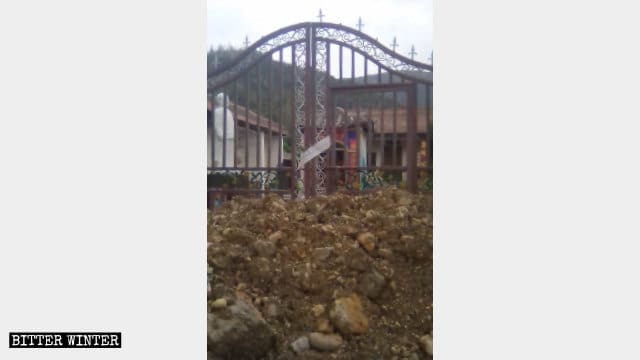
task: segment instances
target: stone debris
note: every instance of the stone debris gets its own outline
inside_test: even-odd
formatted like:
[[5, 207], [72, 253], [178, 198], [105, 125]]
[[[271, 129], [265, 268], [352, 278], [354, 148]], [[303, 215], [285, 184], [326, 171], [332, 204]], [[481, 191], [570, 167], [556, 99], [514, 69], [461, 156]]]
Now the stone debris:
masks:
[[291, 347], [294, 352], [299, 353], [303, 352], [310, 349], [310, 345], [309, 338], [306, 336], [302, 336], [292, 343], [291, 342]]
[[411, 334], [432, 334], [432, 215], [430, 194], [411, 194], [395, 189], [385, 189], [365, 195], [354, 196], [341, 193], [298, 201], [284, 201], [273, 194], [260, 198], [237, 197], [208, 214], [207, 266], [208, 356], [209, 360], [242, 359], [265, 359], [274, 360], [297, 359], [431, 359], [432, 340]]
[[325, 247], [321, 248], [318, 248], [314, 249], [312, 255], [313, 259], [319, 262], [325, 261], [332, 253], [333, 251], [333, 247]]
[[230, 306], [221, 314], [214, 312], [208, 314], [208, 351], [213, 355], [225, 359], [260, 359], [272, 349], [274, 331], [266, 322], [258, 310], [251, 302], [249, 297], [245, 294], [238, 292], [234, 304]]
[[311, 347], [321, 351], [334, 351], [338, 349], [342, 345], [343, 341], [342, 337], [337, 334], [326, 334], [314, 332], [309, 335], [309, 340]]
[[363, 247], [367, 252], [371, 253], [375, 248], [376, 244], [375, 235], [369, 232], [365, 232], [367, 233], [362, 233], [358, 235], [357, 240]]
[[275, 244], [276, 243], [282, 239], [284, 235], [283, 236], [283, 232], [278, 230], [270, 235], [269, 236], [268, 240], [273, 243]]
[[385, 277], [374, 269], [365, 275], [364, 275], [360, 284], [360, 290], [362, 294], [372, 299], [379, 297], [384, 288], [386, 284]]
[[317, 317], [321, 316], [325, 311], [325, 306], [321, 304], [317, 304], [313, 306], [311, 310], [314, 316]]
[[420, 338], [420, 344], [425, 353], [426, 353], [431, 356], [433, 356], [433, 340], [431, 336], [432, 335], [425, 335]]
[[277, 306], [275, 304], [271, 303], [267, 305], [266, 310], [266, 315], [271, 318], [275, 318], [279, 315]]
[[214, 309], [221, 309], [226, 307], [227, 305], [227, 301], [225, 298], [221, 298], [216, 300], [211, 303], [211, 308]]
[[330, 312], [330, 319], [339, 331], [346, 335], [353, 334], [362, 334], [367, 332], [369, 326], [367, 317], [364, 315], [360, 298], [354, 293], [347, 297], [336, 299]]
[[257, 240], [254, 246], [255, 250], [259, 256], [264, 257], [269, 257], [273, 256], [276, 252], [276, 246], [274, 242], [270, 240], [268, 241], [261, 240]]
[[330, 321], [326, 318], [319, 318], [318, 320], [317, 318], [314, 328], [315, 332], [326, 333], [331, 333], [333, 332], [333, 328], [330, 323]]

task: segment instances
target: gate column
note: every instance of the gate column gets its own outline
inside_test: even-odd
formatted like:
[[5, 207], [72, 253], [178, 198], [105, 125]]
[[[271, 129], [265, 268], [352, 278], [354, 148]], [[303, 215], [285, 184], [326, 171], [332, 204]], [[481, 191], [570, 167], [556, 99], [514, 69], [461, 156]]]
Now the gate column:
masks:
[[[306, 150], [313, 145], [316, 133], [315, 118], [316, 101], [315, 90], [315, 59], [316, 53], [314, 29], [311, 24], [307, 27], [306, 34], [306, 45], [305, 87], [305, 118], [304, 141]], [[304, 187], [305, 197], [310, 197], [316, 195], [315, 182], [315, 160], [310, 160], [304, 167]]]

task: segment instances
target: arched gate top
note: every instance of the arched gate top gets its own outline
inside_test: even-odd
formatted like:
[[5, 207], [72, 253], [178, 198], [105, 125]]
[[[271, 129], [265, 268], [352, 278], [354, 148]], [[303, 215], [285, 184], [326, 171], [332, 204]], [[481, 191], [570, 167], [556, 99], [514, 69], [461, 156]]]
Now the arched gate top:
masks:
[[[255, 64], [256, 58], [251, 54], [258, 52], [266, 56], [288, 46], [313, 41], [324, 41], [348, 47], [357, 51], [368, 59], [389, 71], [404, 77], [413, 78], [412, 76], [401, 73], [405, 71], [433, 71], [432, 66], [409, 58], [395, 52], [363, 32], [340, 24], [321, 22], [304, 22], [285, 27], [264, 36], [246, 49], [232, 61], [218, 69], [212, 75], [214, 86], [221, 86], [230, 81], [238, 74], [243, 72]], [[424, 79], [414, 78], [419, 81]]]

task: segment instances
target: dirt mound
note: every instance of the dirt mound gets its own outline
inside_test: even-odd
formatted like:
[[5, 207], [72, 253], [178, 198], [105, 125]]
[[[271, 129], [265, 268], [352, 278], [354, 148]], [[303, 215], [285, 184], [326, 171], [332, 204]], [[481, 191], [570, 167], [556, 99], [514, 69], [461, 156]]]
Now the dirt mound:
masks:
[[[211, 359], [223, 359], [226, 353], [242, 354], [246, 358], [289, 359], [431, 359], [432, 301], [432, 194], [412, 194], [396, 189], [385, 189], [368, 195], [337, 194], [300, 201], [286, 202], [275, 195], [259, 199], [237, 198], [208, 215], [209, 331], [209, 355]], [[230, 309], [239, 301], [252, 303], [259, 319], [251, 323], [268, 325], [260, 335], [271, 337], [268, 346], [261, 340], [259, 350], [252, 350], [253, 340], [240, 341], [238, 336], [231, 336], [234, 342], [231, 346], [217, 333], [212, 339], [212, 330], [220, 317], [231, 323], [234, 314]]]

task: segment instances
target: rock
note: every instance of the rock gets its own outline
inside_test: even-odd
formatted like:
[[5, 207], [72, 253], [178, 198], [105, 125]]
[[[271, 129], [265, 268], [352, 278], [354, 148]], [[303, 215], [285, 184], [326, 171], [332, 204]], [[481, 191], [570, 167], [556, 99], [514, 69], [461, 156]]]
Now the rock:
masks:
[[236, 299], [233, 305], [227, 307], [224, 312], [208, 313], [208, 349], [211, 355], [225, 359], [261, 359], [272, 349], [274, 332], [251, 302], [249, 296], [241, 292], [236, 292]]
[[424, 352], [431, 356], [433, 356], [433, 341], [431, 335], [425, 335], [420, 338], [420, 345]]
[[386, 284], [385, 277], [376, 271], [373, 270], [368, 273], [364, 275], [360, 283], [360, 290], [362, 294], [372, 299], [376, 299], [380, 295]]
[[355, 249], [355, 251], [353, 251], [347, 256], [349, 267], [355, 270], [362, 271], [367, 270], [370, 266], [370, 259], [363, 250], [359, 249]]
[[228, 268], [231, 262], [229, 258], [226, 256], [222, 255], [218, 255], [211, 260], [211, 264], [212, 264], [218, 269], [224, 269]]
[[286, 211], [285, 203], [281, 199], [277, 199], [271, 203], [271, 206], [273, 210], [277, 210], [278, 212], [282, 212]]
[[402, 235], [401, 237], [401, 241], [406, 243], [407, 242], [411, 242], [415, 241], [415, 237], [411, 235]]
[[220, 298], [212, 302], [211, 307], [214, 309], [221, 309], [226, 307], [227, 305], [227, 300], [224, 298]]
[[321, 248], [315, 248], [312, 253], [312, 257], [317, 261], [323, 261], [327, 259], [331, 254], [333, 250], [333, 247], [325, 247]]
[[317, 304], [313, 306], [311, 310], [315, 317], [319, 317], [320, 316], [325, 312], [325, 306], [321, 304]]
[[269, 257], [273, 256], [276, 252], [276, 246], [274, 242], [270, 241], [259, 240], [254, 243], [254, 248], [258, 255], [262, 257]]
[[332, 327], [330, 324], [329, 320], [326, 318], [318, 318], [315, 323], [314, 329], [316, 332], [325, 333], [332, 333], [333, 331]]
[[330, 319], [337, 329], [344, 334], [364, 334], [368, 329], [368, 318], [364, 315], [360, 298], [356, 294], [352, 294], [349, 296], [336, 299], [330, 312]]
[[343, 341], [341, 336], [337, 334], [325, 334], [314, 332], [309, 335], [309, 341], [312, 348], [322, 351], [335, 351], [341, 346]]
[[375, 249], [376, 243], [375, 235], [373, 233], [369, 232], [365, 232], [358, 235], [357, 240], [360, 244], [365, 250], [370, 253]]
[[244, 257], [245, 251], [246, 248], [242, 246], [237, 244], [234, 244], [228, 247], [228, 254], [231, 259], [236, 260], [237, 260]]
[[278, 310], [276, 305], [272, 303], [266, 307], [266, 315], [271, 318], [275, 318], [278, 317]]
[[217, 283], [212, 287], [211, 294], [211, 298], [214, 299], [225, 297], [225, 298], [232, 294], [230, 292], [223, 283]]
[[279, 230], [269, 235], [268, 240], [274, 243], [275, 244], [284, 237], [284, 235], [282, 231]]
[[405, 206], [399, 206], [397, 209], [397, 213], [399, 217], [404, 217], [408, 216], [410, 212], [408, 208]]
[[348, 236], [356, 236], [358, 231], [357, 228], [351, 225], [348, 225], [343, 228], [343, 234], [347, 235]]
[[324, 232], [329, 233], [333, 232], [333, 226], [329, 224], [326, 224], [321, 226], [321, 230]]
[[412, 201], [410, 197], [409, 193], [403, 192], [398, 192], [394, 194], [396, 199], [396, 203], [401, 206], [406, 206], [410, 205]]
[[393, 255], [393, 251], [391, 249], [387, 248], [379, 248], [378, 251], [378, 255], [383, 258], [386, 259], [392, 259]]
[[309, 339], [307, 336], [303, 336], [291, 343], [291, 347], [294, 352], [299, 353], [303, 352], [310, 349], [310, 346]]

